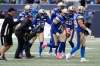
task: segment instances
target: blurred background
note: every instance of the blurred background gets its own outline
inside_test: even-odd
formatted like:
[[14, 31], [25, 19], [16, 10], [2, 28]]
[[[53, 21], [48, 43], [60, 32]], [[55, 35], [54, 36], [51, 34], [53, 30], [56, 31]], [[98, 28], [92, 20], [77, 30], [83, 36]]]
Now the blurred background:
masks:
[[100, 0], [0, 0], [0, 3], [5, 4], [3, 3], [8, 4], [23, 4], [30, 3], [28, 4], [39, 3], [37, 4], [42, 3], [54, 4], [57, 3], [61, 1], [68, 2], [79, 2], [83, 5], [87, 4], [85, 3], [91, 4], [98, 3], [99, 5], [100, 1]]
[[0, 0], [0, 17], [1, 19], [5, 17], [6, 13], [8, 8], [13, 7], [17, 9], [17, 10], [19, 14], [22, 10], [23, 12], [23, 8], [25, 4], [30, 4], [34, 5], [34, 7], [38, 9], [42, 8], [48, 10], [50, 10], [58, 6], [56, 4], [59, 2], [64, 1], [62, 2], [66, 3], [66, 5], [67, 7], [72, 5], [76, 6], [81, 5], [87, 8], [85, 10], [85, 15], [86, 21], [92, 24], [91, 26], [92, 32], [93, 30], [93, 35], [96, 37], [100, 37], [100, 29], [99, 31], [100, 25], [100, 21], [99, 23], [100, 19], [99, 16], [100, 18], [100, 0]]

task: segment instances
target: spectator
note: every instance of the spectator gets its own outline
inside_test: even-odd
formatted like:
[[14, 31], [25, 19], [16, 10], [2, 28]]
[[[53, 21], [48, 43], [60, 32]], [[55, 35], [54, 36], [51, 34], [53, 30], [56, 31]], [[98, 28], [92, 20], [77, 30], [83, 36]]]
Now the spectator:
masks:
[[68, 7], [73, 5], [76, 6], [80, 5], [79, 1], [81, 0], [62, 0], [67, 4], [67, 8]]
[[25, 4], [26, 0], [16, 0], [16, 3], [19, 4]]
[[34, 0], [34, 4], [35, 3], [39, 4], [40, 2], [40, 0]]
[[80, 0], [80, 2], [81, 6], [85, 6], [86, 2], [86, 0]]
[[48, 0], [48, 3], [51, 4], [56, 4], [63, 1], [64, 0]]
[[47, 4], [48, 2], [48, 0], [40, 0], [40, 3], [43, 4]]
[[34, 2], [34, 0], [26, 0], [26, 3], [31, 4], [35, 3]]
[[86, 4], [96, 4], [96, 0], [86, 0]]
[[14, 4], [16, 3], [16, 0], [9, 0], [9, 3]]
[[6, 18], [5, 17], [5, 15], [3, 11], [0, 11], [0, 19]]

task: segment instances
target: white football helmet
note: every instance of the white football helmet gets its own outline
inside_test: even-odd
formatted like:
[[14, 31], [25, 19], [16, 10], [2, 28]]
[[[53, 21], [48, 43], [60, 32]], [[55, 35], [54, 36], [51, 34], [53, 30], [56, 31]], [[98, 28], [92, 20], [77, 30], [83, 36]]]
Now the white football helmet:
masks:
[[84, 19], [84, 17], [82, 16], [78, 16], [77, 19]]
[[82, 6], [78, 6], [78, 10], [80, 11], [84, 11], [85, 9], [86, 8]]
[[24, 10], [29, 10], [31, 7], [31, 5], [28, 5], [28, 4], [24, 6]]
[[43, 9], [41, 9], [37, 12], [40, 13], [45, 13], [45, 10]]
[[59, 2], [57, 5], [58, 7], [62, 6], [66, 6], [63, 2]]
[[75, 9], [74, 6], [69, 6], [68, 9], [69, 11], [73, 11]]

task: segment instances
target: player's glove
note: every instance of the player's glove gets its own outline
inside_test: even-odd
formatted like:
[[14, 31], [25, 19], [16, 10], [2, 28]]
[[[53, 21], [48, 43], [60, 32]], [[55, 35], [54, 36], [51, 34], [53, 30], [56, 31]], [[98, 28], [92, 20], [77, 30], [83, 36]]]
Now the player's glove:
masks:
[[57, 31], [56, 35], [59, 36], [60, 35]]
[[86, 32], [87, 30], [90, 36], [92, 32], [89, 28], [88, 28], [86, 28]]

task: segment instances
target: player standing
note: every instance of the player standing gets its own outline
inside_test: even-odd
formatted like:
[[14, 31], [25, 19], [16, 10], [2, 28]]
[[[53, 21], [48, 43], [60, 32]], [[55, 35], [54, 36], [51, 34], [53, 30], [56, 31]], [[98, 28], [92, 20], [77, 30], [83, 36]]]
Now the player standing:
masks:
[[15, 25], [14, 21], [13, 17], [14, 18], [16, 14], [16, 10], [14, 8], [10, 8], [8, 11], [7, 17], [5, 18], [2, 26], [1, 32], [1, 36], [5, 37], [4, 38], [4, 43], [2, 47], [0, 49], [0, 58], [1, 60], [5, 60], [6, 58], [5, 59], [5, 54], [13, 44], [12, 39], [12, 35], [14, 31], [14, 29], [13, 29]]
[[[91, 34], [91, 30], [90, 29], [86, 27], [84, 23], [85, 23], [84, 18], [85, 17], [81, 14], [79, 15], [78, 15], [76, 19], [77, 23], [77, 25], [78, 25], [76, 29], [77, 35], [77, 46], [73, 48], [71, 52], [66, 55], [66, 60], [69, 61], [69, 60], [72, 56], [77, 50], [81, 49], [80, 52], [81, 58], [80, 62], [86, 62], [87, 61], [85, 57], [85, 40], [86, 40], [85, 36], [84, 31], [88, 33], [90, 36]], [[80, 8], [81, 7], [83, 11], [83, 7], [81, 6], [78, 7]]]

